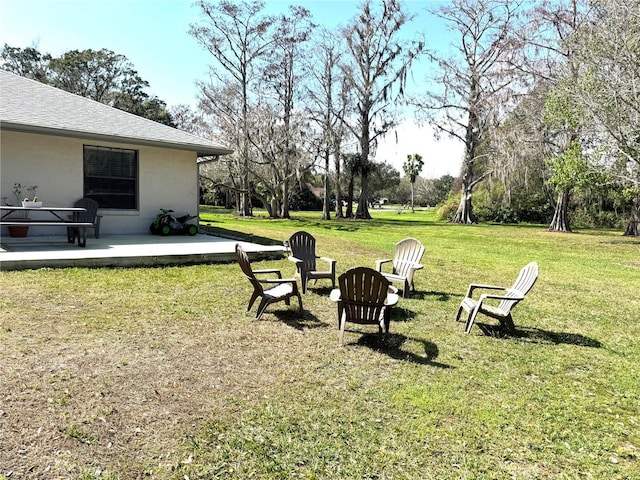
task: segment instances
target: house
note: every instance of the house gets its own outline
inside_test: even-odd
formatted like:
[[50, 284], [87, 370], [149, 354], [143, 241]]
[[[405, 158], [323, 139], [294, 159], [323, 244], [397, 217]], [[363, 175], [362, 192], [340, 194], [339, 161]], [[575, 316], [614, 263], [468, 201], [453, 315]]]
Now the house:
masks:
[[[16, 182], [26, 186], [37, 185], [37, 195], [45, 206], [71, 206], [78, 198], [89, 197], [98, 201], [102, 217], [100, 234], [128, 234], [148, 232], [149, 226], [161, 208], [174, 210], [178, 214], [185, 213], [198, 214], [199, 204], [198, 158], [219, 156], [234, 153], [230, 149], [186, 132], [139, 117], [98, 102], [4, 71], [0, 70], [0, 193], [3, 203], [16, 205], [12, 187]], [[30, 231], [30, 235], [63, 233], [59, 227], [40, 227]]]

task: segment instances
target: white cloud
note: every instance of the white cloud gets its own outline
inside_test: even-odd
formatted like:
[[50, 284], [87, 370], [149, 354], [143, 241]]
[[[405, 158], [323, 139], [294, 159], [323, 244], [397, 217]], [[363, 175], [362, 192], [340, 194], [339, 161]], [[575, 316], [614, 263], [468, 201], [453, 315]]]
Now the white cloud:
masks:
[[428, 126], [419, 126], [412, 120], [406, 119], [395, 130], [388, 133], [379, 143], [375, 160], [379, 162], [386, 161], [392, 165], [404, 175], [402, 167], [408, 155], [417, 153], [422, 156], [424, 164], [420, 177], [429, 178], [438, 178], [447, 174], [457, 177], [460, 171], [463, 155], [463, 142], [446, 137], [436, 140], [433, 134], [433, 129]]

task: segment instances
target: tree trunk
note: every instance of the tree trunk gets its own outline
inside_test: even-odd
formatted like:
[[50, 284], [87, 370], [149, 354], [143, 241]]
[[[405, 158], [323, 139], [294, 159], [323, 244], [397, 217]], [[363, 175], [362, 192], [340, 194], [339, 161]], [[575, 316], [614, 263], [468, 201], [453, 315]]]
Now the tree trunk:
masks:
[[453, 223], [468, 224], [473, 224], [477, 223], [477, 219], [473, 213], [472, 202], [472, 187], [467, 185], [463, 183], [460, 203], [453, 220]]
[[369, 212], [368, 189], [368, 168], [366, 165], [361, 174], [361, 192], [356, 213], [356, 218], [361, 219], [372, 219], [372, 218]]
[[556, 204], [553, 218], [548, 230], [556, 232], [571, 232], [568, 216], [568, 208], [570, 196], [570, 190], [565, 189], [559, 192]]
[[330, 156], [328, 151], [325, 151], [325, 163], [324, 188], [324, 194], [323, 211], [322, 220], [330, 220], [331, 218], [330, 190], [329, 189], [329, 176]]
[[637, 196], [633, 203], [629, 222], [625, 231], [624, 236], [640, 236], [640, 198]]
[[460, 204], [453, 220], [453, 223], [468, 224], [474, 224], [478, 222], [473, 212], [472, 203], [472, 192], [475, 185], [480, 179], [474, 180], [476, 155], [476, 150], [480, 143], [480, 139], [479, 135], [481, 130], [479, 114], [475, 107], [479, 105], [481, 96], [479, 82], [474, 76], [470, 85], [469, 104], [469, 118], [466, 126], [465, 137], [465, 156], [462, 168], [462, 188]]
[[414, 183], [412, 180], [411, 185], [411, 205], [412, 213], [415, 213], [414, 204]]
[[289, 179], [285, 177], [282, 187], [282, 193], [281, 214], [281, 218], [286, 218], [286, 219], [290, 218], [289, 205], [289, 198], [288, 185]]
[[349, 180], [347, 197], [346, 216], [348, 218], [353, 218], [353, 203], [354, 181], [354, 175], [353, 171], [350, 176], [350, 180]]
[[228, 188], [225, 192], [225, 208], [228, 209], [232, 209], [233, 207], [232, 197], [232, 193]]
[[343, 218], [342, 200], [341, 181], [341, 156], [338, 149], [334, 154], [334, 162], [336, 174], [335, 175], [335, 193], [336, 202], [335, 213], [335, 218]]

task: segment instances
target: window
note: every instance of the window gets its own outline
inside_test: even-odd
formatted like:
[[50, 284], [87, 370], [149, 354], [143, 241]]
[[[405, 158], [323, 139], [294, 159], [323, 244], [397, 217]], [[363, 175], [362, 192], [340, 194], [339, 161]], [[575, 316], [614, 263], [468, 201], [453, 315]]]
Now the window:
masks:
[[133, 150], [84, 145], [84, 196], [96, 200], [101, 208], [124, 209], [137, 209], [138, 199], [138, 152]]

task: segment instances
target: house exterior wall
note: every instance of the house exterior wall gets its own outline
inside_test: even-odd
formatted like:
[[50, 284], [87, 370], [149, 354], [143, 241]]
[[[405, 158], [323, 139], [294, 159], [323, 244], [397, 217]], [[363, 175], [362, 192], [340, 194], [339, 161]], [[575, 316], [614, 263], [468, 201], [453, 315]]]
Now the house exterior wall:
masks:
[[[15, 182], [38, 186], [36, 194], [45, 206], [67, 207], [83, 196], [83, 145], [90, 145], [138, 150], [138, 210], [99, 209], [102, 216], [100, 234], [128, 234], [149, 232], [149, 226], [161, 208], [172, 209], [179, 215], [184, 213], [197, 214], [199, 199], [196, 152], [83, 139], [2, 130], [0, 134], [0, 193], [5, 203], [14, 204], [13, 186]], [[67, 234], [63, 227], [32, 227], [28, 236], [36, 235]], [[32, 218], [46, 218], [46, 212], [32, 214]], [[6, 226], [0, 234], [7, 235]]]

